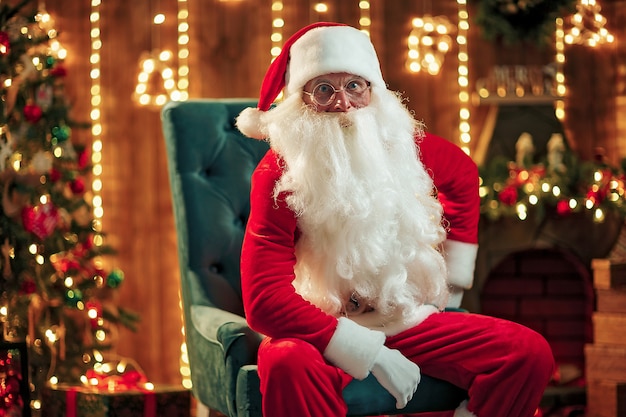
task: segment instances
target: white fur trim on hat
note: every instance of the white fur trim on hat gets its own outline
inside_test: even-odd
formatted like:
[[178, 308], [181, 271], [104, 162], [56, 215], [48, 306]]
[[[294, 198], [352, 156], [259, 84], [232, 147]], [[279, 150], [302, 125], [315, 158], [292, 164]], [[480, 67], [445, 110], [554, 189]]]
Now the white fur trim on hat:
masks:
[[305, 33], [291, 46], [289, 62], [285, 80], [286, 84], [285, 95], [288, 96], [294, 93], [299, 93], [304, 85], [313, 78], [326, 74], [343, 72], [361, 76], [375, 86], [385, 87], [377, 55], [368, 35], [354, 27], [346, 26], [327, 26], [314, 28]]
[[262, 111], [257, 108], [247, 107], [236, 117], [236, 127], [246, 136], [257, 139], [265, 139], [267, 136], [261, 118], [265, 112]]
[[336, 366], [355, 378], [361, 380], [368, 376], [376, 356], [382, 347], [385, 341], [385, 336], [382, 332], [372, 330], [360, 325], [345, 317], [339, 317], [337, 327], [328, 345], [324, 352], [324, 357]]
[[478, 248], [477, 244], [463, 242], [452, 240], [446, 240], [444, 243], [444, 255], [448, 271], [448, 283], [452, 285], [466, 289], [470, 289], [473, 284], [475, 266]]

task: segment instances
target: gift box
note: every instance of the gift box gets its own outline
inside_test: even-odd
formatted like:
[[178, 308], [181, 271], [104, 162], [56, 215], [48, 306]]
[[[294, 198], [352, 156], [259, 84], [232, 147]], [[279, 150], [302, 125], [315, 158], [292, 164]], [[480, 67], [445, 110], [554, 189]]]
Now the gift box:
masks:
[[179, 386], [157, 385], [152, 389], [138, 389], [134, 388], [118, 390], [97, 389], [81, 386], [58, 385], [45, 388], [42, 400], [42, 417], [190, 417], [191, 395], [189, 390]]

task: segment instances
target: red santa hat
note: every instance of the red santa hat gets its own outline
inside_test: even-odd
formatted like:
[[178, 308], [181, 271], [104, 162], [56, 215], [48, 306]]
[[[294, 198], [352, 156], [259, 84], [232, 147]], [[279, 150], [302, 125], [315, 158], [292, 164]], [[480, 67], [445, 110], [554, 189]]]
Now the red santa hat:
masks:
[[250, 137], [261, 139], [265, 137], [262, 116], [270, 107], [283, 89], [285, 98], [293, 94], [300, 94], [305, 84], [310, 80], [324, 74], [345, 72], [363, 77], [375, 87], [385, 87], [377, 55], [368, 35], [357, 29], [340, 23], [326, 22], [317, 22], [301, 29], [286, 41], [279, 56], [271, 63], [265, 76], [261, 87], [258, 107], [244, 109], [237, 119], [237, 126], [242, 133]]

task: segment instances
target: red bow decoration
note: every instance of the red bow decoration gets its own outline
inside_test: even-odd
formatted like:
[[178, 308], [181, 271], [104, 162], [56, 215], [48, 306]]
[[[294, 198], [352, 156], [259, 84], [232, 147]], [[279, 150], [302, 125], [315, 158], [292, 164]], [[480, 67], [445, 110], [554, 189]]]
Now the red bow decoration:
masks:
[[148, 381], [145, 375], [140, 371], [132, 369], [121, 373], [108, 373], [98, 372], [94, 370], [87, 370], [86, 375], [90, 382], [90, 386], [95, 388], [116, 391], [139, 390], [145, 390], [144, 386]]

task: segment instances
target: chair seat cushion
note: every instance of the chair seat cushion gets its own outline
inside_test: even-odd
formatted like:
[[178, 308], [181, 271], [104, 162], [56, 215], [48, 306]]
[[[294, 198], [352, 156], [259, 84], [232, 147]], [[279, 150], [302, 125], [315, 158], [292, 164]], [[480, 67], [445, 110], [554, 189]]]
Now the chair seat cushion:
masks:
[[[365, 380], [354, 380], [343, 390], [343, 396], [348, 408], [348, 416], [363, 416], [396, 414], [400, 411], [396, 407], [396, 399], [384, 388], [378, 382], [371, 373]], [[450, 410], [452, 405], [457, 405], [467, 398], [467, 392], [447, 382], [427, 375], [423, 375], [413, 398], [402, 411], [402, 413], [414, 413], [443, 411]]]
[[[344, 389], [343, 396], [348, 407], [348, 416], [368, 416], [375, 415], [396, 414], [401, 411], [395, 408], [396, 399], [380, 385], [372, 374], [363, 380], [354, 380]], [[452, 404], [459, 404], [468, 397], [465, 391], [445, 381], [422, 374], [422, 379], [413, 398], [401, 413], [414, 413], [450, 410]], [[259, 389], [259, 379], [256, 365], [247, 365], [240, 368], [237, 380], [237, 408], [238, 416], [261, 417], [261, 395]]]

